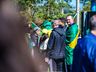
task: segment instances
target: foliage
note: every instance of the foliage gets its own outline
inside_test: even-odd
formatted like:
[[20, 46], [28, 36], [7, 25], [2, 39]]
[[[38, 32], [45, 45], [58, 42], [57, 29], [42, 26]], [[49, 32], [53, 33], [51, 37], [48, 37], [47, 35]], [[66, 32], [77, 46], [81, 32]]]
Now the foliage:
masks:
[[[49, 0], [45, 3], [44, 3], [43, 7], [42, 5], [40, 6], [37, 4], [40, 3], [40, 0], [16, 0], [18, 4], [19, 4], [22, 11], [21, 13], [23, 13], [29, 21], [29, 23], [30, 23], [36, 19], [40, 18], [41, 20], [48, 19], [50, 20], [59, 18], [64, 17], [66, 17], [68, 15], [75, 15], [76, 14], [76, 10], [72, 10], [72, 7], [67, 3], [72, 0], [66, 0], [68, 2], [63, 1], [65, 0], [61, 0], [62, 1], [57, 3], [56, 0]], [[90, 11], [90, 7], [91, 3], [90, 1], [86, 1], [88, 2], [83, 6], [83, 10], [81, 11]], [[67, 9], [67, 13], [65, 13], [66, 11]]]
[[[47, 3], [44, 4], [44, 6], [37, 6], [37, 4], [38, 4], [39, 0], [17, 0], [18, 3], [20, 6], [22, 10], [23, 11], [28, 14], [29, 13], [29, 15], [28, 16], [31, 17], [32, 15], [33, 20], [37, 18], [46, 19], [47, 18], [53, 19], [57, 17], [58, 18], [58, 17], [63, 17], [64, 16], [64, 14], [62, 14], [62, 12], [64, 9], [62, 9], [66, 7], [66, 8], [70, 8], [69, 5], [62, 0], [60, 3], [56, 3], [55, 0], [48, 0]], [[27, 15], [26, 16], [27, 16]]]
[[91, 3], [90, 1], [87, 1], [85, 5], [84, 7], [83, 5], [83, 11], [90, 11]]

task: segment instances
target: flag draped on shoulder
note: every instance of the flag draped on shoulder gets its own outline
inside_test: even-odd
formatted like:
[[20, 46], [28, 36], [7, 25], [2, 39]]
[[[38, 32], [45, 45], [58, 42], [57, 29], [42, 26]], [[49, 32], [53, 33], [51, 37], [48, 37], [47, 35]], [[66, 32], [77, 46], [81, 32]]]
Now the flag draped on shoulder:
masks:
[[72, 64], [73, 60], [73, 51], [77, 43], [79, 32], [77, 24], [73, 23], [75, 24], [70, 25], [67, 29], [66, 34], [66, 39], [65, 44], [66, 42], [66, 48], [65, 46], [66, 52], [65, 51], [66, 54], [66, 62], [68, 65]]

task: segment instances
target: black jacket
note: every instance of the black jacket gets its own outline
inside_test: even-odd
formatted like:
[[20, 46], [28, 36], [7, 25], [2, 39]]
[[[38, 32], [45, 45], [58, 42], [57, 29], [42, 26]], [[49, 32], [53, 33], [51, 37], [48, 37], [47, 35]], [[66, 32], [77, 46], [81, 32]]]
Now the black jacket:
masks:
[[64, 50], [65, 52], [64, 48], [65, 50], [65, 43], [64, 42], [65, 38], [65, 34], [66, 28], [61, 26], [60, 26], [57, 28], [53, 29], [52, 33], [51, 34], [50, 38], [48, 42], [48, 57], [50, 58], [57, 59], [64, 58], [65, 54]]

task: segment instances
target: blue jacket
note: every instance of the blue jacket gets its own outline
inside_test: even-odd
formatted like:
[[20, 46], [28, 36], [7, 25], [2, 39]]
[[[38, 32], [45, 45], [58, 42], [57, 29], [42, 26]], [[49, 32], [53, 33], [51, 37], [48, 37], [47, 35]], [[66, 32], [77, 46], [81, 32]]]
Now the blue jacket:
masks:
[[81, 39], [80, 39], [77, 45], [77, 46], [74, 51], [73, 65], [73, 67], [72, 72], [96, 72], [96, 36], [95, 36], [91, 33], [87, 35], [83, 38]]
[[48, 57], [50, 58], [57, 59], [64, 58], [65, 52], [64, 53], [65, 44], [64, 39], [65, 41], [65, 29], [67, 28], [60, 26], [57, 28], [53, 29], [53, 30], [49, 39], [48, 44]]

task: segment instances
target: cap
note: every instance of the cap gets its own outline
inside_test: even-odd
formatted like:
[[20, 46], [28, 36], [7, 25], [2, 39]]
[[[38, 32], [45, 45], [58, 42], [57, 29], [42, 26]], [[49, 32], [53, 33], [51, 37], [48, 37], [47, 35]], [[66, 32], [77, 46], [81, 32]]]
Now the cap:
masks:
[[34, 30], [34, 31], [39, 30], [41, 29], [39, 27], [35, 27]]

